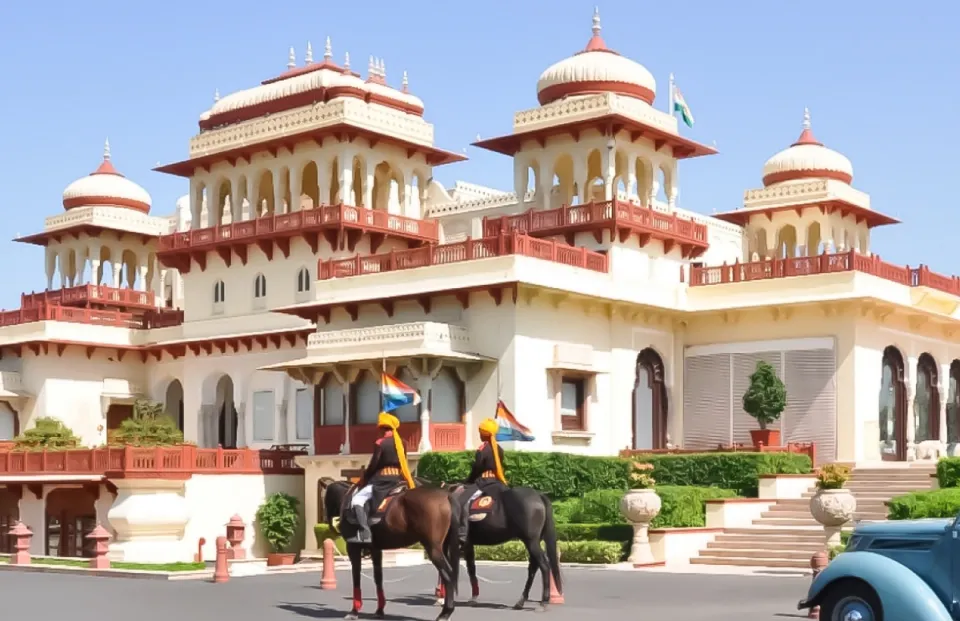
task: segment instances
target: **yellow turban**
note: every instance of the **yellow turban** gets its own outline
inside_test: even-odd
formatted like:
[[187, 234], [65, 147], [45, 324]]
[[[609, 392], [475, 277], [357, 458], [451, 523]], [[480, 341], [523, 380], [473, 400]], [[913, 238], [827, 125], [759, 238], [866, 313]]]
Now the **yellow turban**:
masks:
[[401, 472], [408, 485], [412, 489], [416, 486], [409, 469], [405, 453], [405, 449], [403, 441], [398, 432], [400, 421], [396, 416], [385, 412], [380, 412], [378, 419], [378, 427], [390, 429], [393, 433], [393, 440], [400, 463]]
[[505, 484], [507, 484], [500, 459], [499, 448], [497, 443], [496, 436], [499, 430], [499, 424], [495, 419], [487, 418], [480, 423], [478, 428], [481, 436], [485, 438], [490, 442], [494, 458], [496, 469], [495, 473], [498, 480]]

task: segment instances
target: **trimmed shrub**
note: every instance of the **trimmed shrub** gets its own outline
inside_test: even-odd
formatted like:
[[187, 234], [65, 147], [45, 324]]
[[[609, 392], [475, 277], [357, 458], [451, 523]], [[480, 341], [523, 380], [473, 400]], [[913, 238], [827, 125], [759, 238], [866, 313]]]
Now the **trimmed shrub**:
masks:
[[633, 534], [632, 525], [624, 523], [602, 524], [586, 524], [562, 523], [556, 525], [556, 532], [558, 541], [596, 541], [631, 542]]
[[[736, 497], [736, 493], [728, 489], [681, 486], [671, 486], [662, 485], [655, 488], [662, 501], [661, 511], [651, 524], [651, 528], [701, 527], [705, 526], [705, 501], [711, 499]], [[619, 510], [619, 504], [624, 492], [620, 490], [595, 490], [586, 494], [581, 498], [561, 500], [554, 504], [555, 519], [560, 523], [583, 525], [592, 524], [627, 525]]]
[[891, 499], [888, 504], [888, 518], [892, 520], [898, 520], [928, 518], [954, 518], [960, 511], [960, 489], [956, 488], [943, 489], [911, 493]]
[[26, 430], [14, 439], [15, 445], [15, 450], [29, 451], [40, 450], [56, 450], [77, 448], [79, 440], [74, 434], [71, 429], [58, 419], [51, 417], [40, 417], [35, 420], [35, 427]]
[[756, 497], [758, 492], [759, 476], [769, 474], [808, 474], [813, 470], [810, 458], [806, 455], [790, 453], [729, 452], [690, 454], [642, 454], [633, 456], [634, 460], [654, 465], [653, 476], [660, 485], [712, 487], [734, 490], [739, 496]]
[[[590, 490], [607, 489], [625, 490], [629, 488], [634, 468], [631, 460], [622, 458], [585, 456], [565, 453], [550, 453], [519, 451], [507, 451], [505, 459], [505, 473], [511, 485], [530, 487], [544, 493], [553, 500], [581, 496]], [[452, 482], [464, 480], [469, 474], [475, 454], [467, 451], [450, 453], [428, 452], [419, 459], [416, 475], [435, 482]]]
[[[623, 546], [620, 542], [604, 541], [560, 541], [558, 545], [562, 563], [605, 564], [612, 564], [620, 562], [623, 557]], [[492, 546], [476, 546], [476, 560], [526, 562], [528, 558], [525, 546], [520, 541], [510, 541], [503, 544]]]
[[955, 488], [960, 487], [960, 457], [949, 457], [938, 460], [936, 471], [938, 482], [940, 488]]
[[121, 422], [119, 429], [114, 433], [110, 445], [127, 445], [144, 447], [165, 446], [171, 446], [183, 444], [184, 439], [182, 431], [178, 429], [177, 422], [165, 413], [163, 404], [138, 399], [133, 406], [133, 416]]

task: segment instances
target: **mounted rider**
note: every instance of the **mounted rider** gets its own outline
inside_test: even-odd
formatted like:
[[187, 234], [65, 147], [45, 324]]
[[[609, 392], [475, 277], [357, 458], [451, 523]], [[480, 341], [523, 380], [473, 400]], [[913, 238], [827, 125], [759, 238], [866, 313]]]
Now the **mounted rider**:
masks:
[[482, 442], [475, 454], [475, 460], [471, 471], [460, 494], [462, 508], [458, 534], [461, 544], [466, 542], [469, 530], [469, 506], [471, 502], [481, 495], [493, 493], [508, 486], [503, 470], [504, 452], [497, 442], [496, 437], [499, 430], [499, 424], [495, 419], [489, 418], [484, 420], [479, 424], [478, 429]]
[[371, 499], [380, 500], [405, 481], [411, 490], [415, 485], [408, 466], [403, 442], [398, 432], [400, 421], [391, 414], [380, 412], [378, 419], [378, 427], [382, 435], [375, 442], [374, 451], [357, 487], [357, 491], [351, 499], [351, 508], [358, 527], [356, 536], [346, 540], [351, 543], [370, 543], [372, 539], [367, 505]]

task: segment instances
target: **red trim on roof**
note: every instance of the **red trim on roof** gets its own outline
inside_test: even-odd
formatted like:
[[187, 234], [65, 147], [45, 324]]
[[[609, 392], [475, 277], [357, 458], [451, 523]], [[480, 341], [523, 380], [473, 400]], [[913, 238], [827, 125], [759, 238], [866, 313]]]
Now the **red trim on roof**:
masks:
[[765, 216], [771, 220], [774, 213], [790, 211], [796, 211], [798, 215], [802, 215], [802, 210], [815, 208], [826, 214], [839, 212], [842, 218], [852, 214], [856, 219], [857, 223], [865, 222], [870, 229], [879, 226], [901, 223], [898, 219], [886, 215], [863, 207], [839, 200], [831, 200], [827, 202], [747, 209], [743, 209], [717, 214], [712, 214], [712, 217], [744, 227], [752, 216]]

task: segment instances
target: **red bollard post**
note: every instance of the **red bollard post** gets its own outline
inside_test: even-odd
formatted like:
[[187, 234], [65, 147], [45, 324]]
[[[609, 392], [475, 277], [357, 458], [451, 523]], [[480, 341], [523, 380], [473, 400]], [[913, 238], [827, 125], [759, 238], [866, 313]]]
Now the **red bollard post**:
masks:
[[8, 533], [14, 540], [14, 553], [10, 558], [9, 565], [30, 565], [31, 559], [29, 549], [32, 536], [32, 531], [18, 520]]
[[98, 524], [94, 530], [85, 537], [94, 542], [93, 551], [94, 556], [89, 560], [89, 567], [93, 569], [109, 569], [111, 565], [111, 561], [107, 558], [108, 548], [108, 544], [110, 537], [110, 533], [99, 524]]
[[242, 547], [245, 531], [245, 525], [242, 519], [239, 515], [234, 515], [226, 525], [226, 533], [227, 539], [230, 544], [230, 548], [228, 551], [228, 558], [236, 560], [245, 559], [246, 557], [245, 551]]
[[323, 547], [322, 572], [320, 584], [320, 588], [324, 590], [331, 590], [336, 589], [336, 578], [334, 566], [335, 546], [334, 541], [328, 538], [324, 540]]
[[213, 579], [213, 583], [226, 583], [229, 579], [229, 572], [227, 560], [227, 540], [225, 536], [219, 536], [216, 540], [216, 557], [214, 574]]
[[[826, 552], [822, 551], [812, 555], [810, 562], [810, 566], [813, 572], [812, 580], [815, 580], [817, 576], [829, 563], [829, 558]], [[808, 618], [813, 619], [819, 619], [820, 615], [820, 610], [819, 606], [814, 606], [809, 609]]]
[[200, 537], [198, 541], [198, 547], [197, 552], [194, 557], [194, 562], [199, 563], [203, 562], [203, 547], [206, 543], [206, 538]]
[[[550, 589], [549, 600], [549, 604], [564, 604], [564, 597], [558, 590], [554, 579], [552, 570], [550, 571], [549, 584]], [[559, 572], [560, 553], [558, 549], [557, 554], [558, 570]]]

